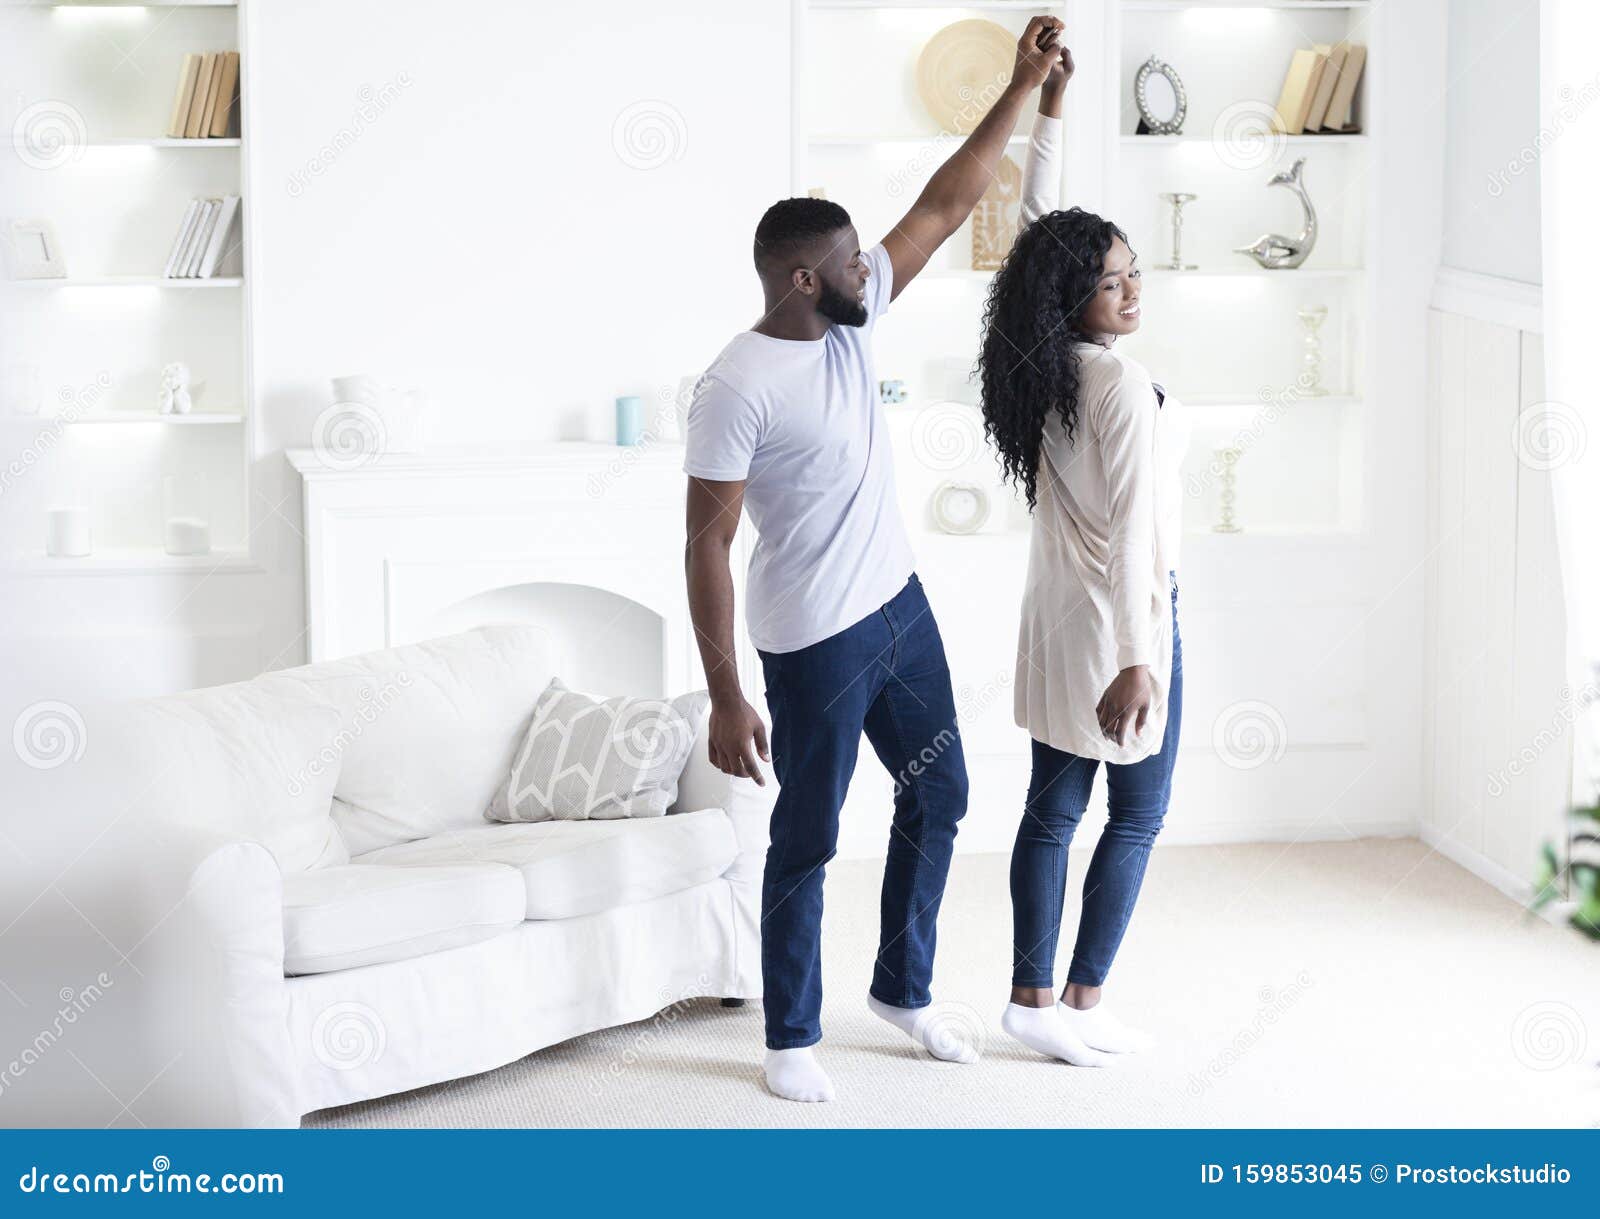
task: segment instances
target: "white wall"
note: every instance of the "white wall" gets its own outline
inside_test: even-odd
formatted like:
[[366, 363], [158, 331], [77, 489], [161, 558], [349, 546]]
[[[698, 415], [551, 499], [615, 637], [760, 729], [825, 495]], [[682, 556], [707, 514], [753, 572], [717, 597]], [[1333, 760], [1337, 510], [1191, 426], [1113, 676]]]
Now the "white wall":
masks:
[[1448, 266], [1535, 284], [1540, 281], [1540, 204], [1535, 139], [1539, 126], [1539, 0], [1450, 0], [1448, 36], [1443, 262]]

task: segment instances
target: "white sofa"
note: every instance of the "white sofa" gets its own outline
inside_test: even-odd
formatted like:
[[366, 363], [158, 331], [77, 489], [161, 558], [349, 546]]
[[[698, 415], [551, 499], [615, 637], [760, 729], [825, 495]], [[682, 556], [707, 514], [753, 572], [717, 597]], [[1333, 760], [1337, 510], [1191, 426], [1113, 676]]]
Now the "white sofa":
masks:
[[249, 682], [136, 704], [129, 719], [140, 775], [161, 807], [162, 874], [181, 883], [190, 1032], [185, 1060], [195, 1124], [292, 1125], [305, 1113], [482, 1072], [579, 1034], [643, 1019], [691, 996], [759, 997], [759, 890], [773, 786], [731, 779], [708, 762], [703, 718], [676, 802], [665, 818], [496, 825], [482, 815], [525, 733], [535, 699], [553, 675], [542, 634], [534, 628], [507, 626], [266, 675]]

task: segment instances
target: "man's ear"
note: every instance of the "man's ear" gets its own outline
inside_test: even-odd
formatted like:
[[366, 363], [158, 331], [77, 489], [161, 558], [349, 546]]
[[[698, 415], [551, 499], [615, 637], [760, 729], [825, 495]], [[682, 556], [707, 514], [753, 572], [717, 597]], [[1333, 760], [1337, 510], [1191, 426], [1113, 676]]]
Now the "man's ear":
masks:
[[806, 295], [812, 295], [816, 290], [818, 281], [812, 269], [803, 267], [798, 267], [791, 272], [791, 281], [795, 290]]

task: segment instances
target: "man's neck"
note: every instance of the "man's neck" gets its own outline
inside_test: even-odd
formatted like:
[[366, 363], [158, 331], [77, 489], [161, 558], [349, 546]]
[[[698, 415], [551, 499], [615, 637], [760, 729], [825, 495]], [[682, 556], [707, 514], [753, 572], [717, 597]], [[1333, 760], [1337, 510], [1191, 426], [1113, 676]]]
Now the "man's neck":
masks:
[[780, 305], [774, 306], [769, 303], [768, 310], [760, 321], [750, 329], [757, 333], [772, 338], [794, 341], [813, 341], [825, 337], [832, 325], [828, 319], [813, 309], [800, 310], [786, 310]]

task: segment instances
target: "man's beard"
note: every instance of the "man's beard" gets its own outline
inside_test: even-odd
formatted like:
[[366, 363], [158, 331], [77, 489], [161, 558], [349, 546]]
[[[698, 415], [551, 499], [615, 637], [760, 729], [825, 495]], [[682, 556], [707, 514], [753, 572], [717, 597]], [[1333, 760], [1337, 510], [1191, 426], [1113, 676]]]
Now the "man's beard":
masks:
[[865, 325], [868, 319], [868, 312], [863, 303], [854, 297], [845, 295], [823, 280], [816, 310], [830, 321], [846, 326], [857, 327]]

